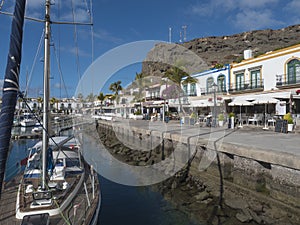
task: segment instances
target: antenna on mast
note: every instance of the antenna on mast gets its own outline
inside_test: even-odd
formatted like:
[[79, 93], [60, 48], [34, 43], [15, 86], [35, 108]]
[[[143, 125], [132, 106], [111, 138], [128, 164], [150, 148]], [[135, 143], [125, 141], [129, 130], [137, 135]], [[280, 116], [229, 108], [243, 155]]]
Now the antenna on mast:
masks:
[[172, 40], [172, 29], [173, 28], [169, 27], [169, 43], [173, 42], [172, 41], [171, 38]]
[[182, 43], [182, 31], [180, 31], [180, 38], [179, 42]]
[[184, 35], [183, 33], [184, 38], [183, 36], [183, 42], [186, 42], [187, 38], [186, 37], [186, 32], [187, 26], [185, 25], [182, 26], [183, 31]]

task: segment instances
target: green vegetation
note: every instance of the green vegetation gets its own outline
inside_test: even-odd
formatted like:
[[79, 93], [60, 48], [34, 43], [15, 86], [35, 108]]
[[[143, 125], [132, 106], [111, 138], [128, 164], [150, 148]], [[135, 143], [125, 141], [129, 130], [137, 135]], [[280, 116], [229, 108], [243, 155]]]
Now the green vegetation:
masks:
[[142, 115], [141, 110], [139, 108], [135, 113], [134, 111], [134, 115]]
[[197, 119], [197, 116], [195, 112], [192, 112], [190, 116], [191, 118], [196, 119]]
[[288, 121], [288, 124], [293, 124], [294, 123], [293, 120], [291, 113], [288, 113], [284, 115], [283, 119]]
[[223, 114], [219, 114], [218, 117], [219, 122], [220, 121], [224, 121], [225, 118]]
[[121, 91], [123, 89], [121, 85], [121, 81], [116, 81], [118, 82], [115, 82], [111, 84], [110, 83], [109, 90], [111, 90], [114, 94], [114, 100], [115, 98], [118, 102], [119, 98], [118, 99], [119, 95], [119, 91]]
[[222, 69], [224, 66], [224, 64], [218, 63], [215, 65], [214, 64], [214, 68], [217, 69]]
[[[197, 83], [198, 80], [194, 78], [187, 73], [185, 68], [183, 64], [183, 62], [177, 61], [174, 66], [167, 70], [164, 76], [166, 78], [167, 78], [180, 88], [181, 86], [181, 84], [196, 83]], [[180, 91], [177, 97], [179, 101], [180, 109], [183, 113], [184, 111], [181, 103], [181, 99], [182, 91]], [[184, 80], [182, 79], [185, 78]]]
[[236, 115], [232, 112], [229, 113], [229, 118], [231, 118], [235, 116]]

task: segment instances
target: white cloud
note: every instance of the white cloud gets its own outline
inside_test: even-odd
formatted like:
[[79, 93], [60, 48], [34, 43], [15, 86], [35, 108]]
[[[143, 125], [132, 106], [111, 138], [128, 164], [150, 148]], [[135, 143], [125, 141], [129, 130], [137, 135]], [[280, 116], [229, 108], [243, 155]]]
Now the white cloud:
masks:
[[61, 16], [61, 19], [68, 21], [72, 21], [74, 20], [76, 22], [89, 22], [90, 20], [89, 14], [88, 13], [85, 9], [81, 8], [76, 8], [75, 13], [74, 11], [74, 16], [72, 11], [70, 11], [66, 13]]
[[188, 8], [189, 13], [195, 14], [199, 16], [204, 16], [222, 13], [226, 13], [235, 10], [242, 11], [254, 9], [259, 9], [264, 8], [268, 5], [273, 5], [277, 4], [280, 0], [210, 0], [209, 2], [192, 5]]
[[248, 0], [243, 0], [239, 1], [236, 1], [237, 4], [240, 9], [248, 9], [263, 8], [267, 6], [268, 5], [273, 5], [279, 3], [279, 0]]
[[287, 4], [284, 8], [284, 10], [292, 13], [297, 13], [297, 17], [300, 10], [300, 1], [298, 0], [293, 0], [288, 3]]
[[119, 38], [112, 35], [112, 34], [105, 30], [101, 29], [102, 30], [98, 30], [94, 32], [94, 36], [97, 40], [98, 39], [105, 41], [112, 42], [116, 44], [120, 44], [122, 41], [123, 40]]
[[54, 86], [54, 88], [59, 89], [63, 87], [60, 83], [55, 83]]
[[[274, 18], [277, 18], [272, 10], [278, 7], [280, 0], [211, 0], [203, 3], [203, 1], [199, 4], [194, 5], [190, 6], [188, 10], [190, 14], [194, 15], [198, 17], [210, 17], [213, 19], [220, 18], [224, 19], [228, 21], [228, 26], [232, 25], [240, 29], [247, 30], [251, 30], [265, 28], [270, 27], [276, 25], [280, 25], [284, 24], [284, 23]], [[298, 2], [298, 0], [294, 0]]]
[[77, 55], [78, 53], [78, 56], [83, 57], [91, 57], [91, 53], [89, 53], [85, 51], [78, 47], [79, 48], [73, 47], [61, 47], [61, 51], [62, 50], [66, 52], [68, 52], [74, 55]]
[[30, 1], [26, 1], [26, 7], [30, 9], [37, 9], [37, 8], [41, 9], [45, 4], [45, 0], [28, 0]]
[[272, 26], [281, 24], [282, 22], [273, 19], [273, 15], [271, 11], [269, 10], [259, 11], [261, 10], [245, 10], [247, 11], [242, 11], [237, 14], [234, 18], [234, 22], [233, 20], [232, 22], [236, 28], [242, 28], [245, 30], [251, 30], [260, 29]]

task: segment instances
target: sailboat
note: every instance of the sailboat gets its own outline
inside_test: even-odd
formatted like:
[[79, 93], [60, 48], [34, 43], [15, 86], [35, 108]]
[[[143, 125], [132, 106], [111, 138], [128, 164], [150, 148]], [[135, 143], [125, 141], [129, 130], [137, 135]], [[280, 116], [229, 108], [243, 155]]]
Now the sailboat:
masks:
[[73, 136], [67, 137], [50, 137], [49, 132], [49, 78], [50, 70], [49, 65], [50, 43], [50, 0], [45, 0], [45, 38], [44, 73], [43, 126], [43, 139], [30, 149], [28, 157], [25, 162], [26, 166], [24, 173], [18, 175], [13, 179], [4, 183], [5, 167], [9, 149], [11, 130], [13, 124], [14, 112], [18, 95], [20, 95], [19, 86], [19, 75], [21, 59], [22, 39], [25, 5], [26, 0], [16, 0], [15, 10], [13, 16], [11, 37], [6, 72], [4, 81], [2, 101], [2, 108], [0, 116], [0, 185], [1, 189], [0, 212], [0, 224], [42, 225], [55, 224], [82, 224], [93, 225], [97, 224], [101, 203], [100, 187], [97, 174], [93, 169], [83, 158], [81, 146], [77, 139]]

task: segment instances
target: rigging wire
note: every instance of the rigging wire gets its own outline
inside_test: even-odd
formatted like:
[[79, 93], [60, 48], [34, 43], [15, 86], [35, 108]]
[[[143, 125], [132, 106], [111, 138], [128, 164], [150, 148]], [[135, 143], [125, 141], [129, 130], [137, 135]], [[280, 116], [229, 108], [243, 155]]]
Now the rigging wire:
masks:
[[[60, 76], [60, 80], [63, 84], [67, 97], [68, 99], [69, 97], [69, 96], [66, 86], [63, 76], [63, 74], [61, 68], [60, 60], [59, 55], [56, 50], [55, 44], [53, 44], [53, 48], [57, 64], [58, 64], [58, 71]], [[61, 85], [60, 88], [61, 90]], [[59, 94], [61, 95], [61, 93]], [[61, 98], [61, 96], [59, 97]]]
[[43, 42], [44, 38], [43, 40], [44, 36], [45, 30], [43, 29], [41, 37], [39, 43], [38, 48], [36, 54], [34, 58], [33, 65], [32, 65], [30, 73], [29, 72], [28, 82], [26, 86], [25, 92], [25, 96], [27, 96], [28, 92], [28, 88], [30, 85], [31, 80], [33, 73], [36, 63], [39, 53], [40, 53]]
[[[74, 24], [74, 39], [76, 55], [76, 59], [77, 73], [79, 80], [80, 82], [81, 76], [80, 70], [79, 57], [79, 52], [78, 41], [77, 30], [77, 26], [78, 25]], [[72, 14], [73, 22], [75, 22], [75, 18], [74, 1], [72, 0], [71, 1]]]
[[[90, 16], [90, 21], [92, 25], [91, 26], [91, 49], [92, 47], [91, 52], [92, 52], [91, 63], [95, 62], [94, 61], [94, 35], [93, 18], [93, 7], [92, 0], [90, 0], [90, 10], [88, 10], [88, 12]], [[92, 92], [94, 95], [94, 78], [93, 74], [94, 74], [92, 71]], [[87, 4], [87, 0], [85, 0], [86, 4], [87, 9], [88, 8]]]
[[[58, 26], [58, 54], [57, 58], [59, 59], [57, 59], [59, 67], [60, 67], [60, 61], [61, 57], [60, 59], [61, 41], [60, 43], [61, 39], [60, 26]], [[58, 1], [58, 20], [60, 20], [60, 12], [61, 8], [60, 1]], [[62, 98], [61, 91], [62, 80], [60, 78], [60, 99]], [[55, 52], [55, 47], [54, 50]], [[67, 95], [68, 97], [68, 94]]]
[[4, 4], [5, 0], [2, 0], [0, 4], [0, 9], [1, 11]]
[[91, 60], [93, 63], [94, 59], [94, 36], [93, 21], [93, 9], [92, 0], [90, 0], [90, 10], [88, 6], [87, 0], [85, 0], [85, 4], [87, 9], [87, 12], [89, 16], [91, 25], [91, 42], [92, 58], [91, 56], [92, 60]]

